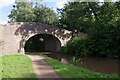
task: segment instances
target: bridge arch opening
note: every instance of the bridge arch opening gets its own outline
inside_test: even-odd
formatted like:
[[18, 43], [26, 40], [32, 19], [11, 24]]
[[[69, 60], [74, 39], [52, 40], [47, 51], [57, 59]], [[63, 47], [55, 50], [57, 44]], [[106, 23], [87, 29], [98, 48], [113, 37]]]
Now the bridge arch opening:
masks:
[[48, 34], [38, 34], [36, 35], [35, 35], [29, 38], [25, 43], [25, 47], [24, 48], [25, 52], [58, 52], [59, 51], [61, 47], [61, 43], [59, 39], [56, 37], [52, 35]]

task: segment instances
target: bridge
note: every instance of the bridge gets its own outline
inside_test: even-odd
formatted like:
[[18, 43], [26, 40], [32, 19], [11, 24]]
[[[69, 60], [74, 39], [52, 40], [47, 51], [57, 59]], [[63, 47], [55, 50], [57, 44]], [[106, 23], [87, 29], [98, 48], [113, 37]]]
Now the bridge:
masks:
[[4, 42], [2, 53], [3, 55], [18, 54], [24, 54], [25, 52], [25, 45], [26, 41], [27, 41], [34, 36], [39, 36], [41, 40], [42, 39], [43, 39], [45, 48], [45, 50], [50, 51], [59, 51], [61, 47], [65, 46], [70, 41], [72, 37], [72, 32], [68, 31], [69, 30], [62, 29], [58, 27], [46, 25], [47, 24], [33, 23], [25, 23], [21, 22], [19, 23], [11, 23], [4, 25], [0, 25], [0, 40], [3, 40]]

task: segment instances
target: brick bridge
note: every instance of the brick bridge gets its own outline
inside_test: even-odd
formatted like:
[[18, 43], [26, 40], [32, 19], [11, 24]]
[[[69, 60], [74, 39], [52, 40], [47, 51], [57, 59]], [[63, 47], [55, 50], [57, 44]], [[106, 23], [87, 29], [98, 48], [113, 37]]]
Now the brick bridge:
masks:
[[2, 54], [4, 55], [17, 54], [24, 54], [25, 52], [24, 48], [25, 46], [26, 41], [32, 37], [38, 35], [39, 35], [40, 38], [42, 38], [45, 45], [43, 46], [45, 46], [45, 50], [50, 51], [59, 51], [61, 47], [65, 46], [71, 39], [72, 37], [72, 33], [70, 31], [56, 27], [43, 24], [37, 23], [11, 23], [13, 24], [0, 25], [0, 40], [3, 40], [4, 42]]

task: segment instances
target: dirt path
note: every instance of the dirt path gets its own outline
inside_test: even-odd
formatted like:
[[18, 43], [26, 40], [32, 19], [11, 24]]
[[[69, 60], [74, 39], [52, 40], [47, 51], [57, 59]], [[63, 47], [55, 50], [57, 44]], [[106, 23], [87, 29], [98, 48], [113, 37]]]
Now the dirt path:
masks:
[[[37, 78], [56, 78], [57, 79], [60, 78], [56, 73], [53, 68], [49, 65], [43, 60], [44, 58], [44, 57], [36, 55], [28, 55], [28, 57], [30, 57], [32, 61], [34, 70], [36, 73]], [[61, 79], [61, 80], [62, 80], [63, 79]], [[60, 79], [59, 79], [59, 80], [60, 80]]]

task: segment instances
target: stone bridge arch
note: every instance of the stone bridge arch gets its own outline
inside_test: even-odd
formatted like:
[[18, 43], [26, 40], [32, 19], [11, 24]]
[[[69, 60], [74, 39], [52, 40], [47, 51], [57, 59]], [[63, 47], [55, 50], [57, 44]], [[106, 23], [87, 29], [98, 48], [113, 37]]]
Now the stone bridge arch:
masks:
[[43, 40], [45, 51], [55, 52], [60, 50], [61, 47], [61, 43], [59, 39], [53, 35], [49, 34], [37, 34], [35, 35], [34, 35], [25, 40], [25, 41], [24, 45], [25, 43], [24, 47], [27, 46], [26, 44], [28, 40], [30, 40], [32, 38], [36, 38], [36, 37], [40, 39], [38, 40], [42, 39], [43, 39]]
[[[60, 42], [60, 47], [62, 47], [66, 45], [67, 45], [67, 43], [71, 40], [72, 36], [72, 33], [70, 31], [56, 27], [47, 25], [46, 24], [34, 23], [13, 23], [11, 24], [7, 24], [3, 26], [4, 25], [0, 25], [0, 27], [1, 33], [0, 31], [1, 36], [0, 37], [4, 42], [5, 43], [3, 47], [3, 55], [16, 54], [22, 54], [26, 53], [24, 51], [25, 44], [27, 40], [36, 35], [49, 35], [49, 37], [47, 37], [45, 39], [49, 38], [48, 39], [48, 44], [49, 42], [49, 41], [50, 35], [52, 39], [51, 40], [53, 39], [55, 41], [54, 39], [57, 39], [55, 40]], [[55, 51], [59, 51], [61, 49], [59, 48], [57, 49], [55, 49]], [[52, 43], [51, 46], [53, 46]]]

